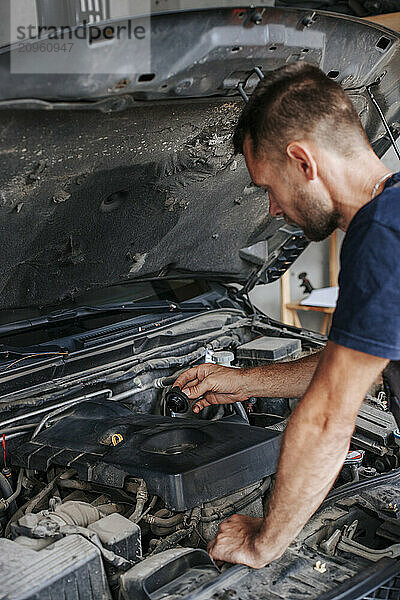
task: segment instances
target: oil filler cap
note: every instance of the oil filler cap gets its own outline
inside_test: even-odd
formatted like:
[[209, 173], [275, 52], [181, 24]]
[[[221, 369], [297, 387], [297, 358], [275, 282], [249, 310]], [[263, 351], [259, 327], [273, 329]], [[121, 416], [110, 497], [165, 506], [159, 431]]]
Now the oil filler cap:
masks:
[[167, 393], [165, 399], [166, 407], [173, 413], [187, 413], [190, 407], [190, 402], [188, 397], [182, 391], [179, 387], [175, 386]]

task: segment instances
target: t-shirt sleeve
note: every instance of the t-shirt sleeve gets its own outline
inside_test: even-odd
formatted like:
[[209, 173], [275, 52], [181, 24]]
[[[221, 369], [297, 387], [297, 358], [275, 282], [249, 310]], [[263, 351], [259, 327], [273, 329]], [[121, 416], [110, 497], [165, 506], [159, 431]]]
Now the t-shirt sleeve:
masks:
[[376, 356], [393, 360], [400, 360], [400, 231], [375, 221], [369, 221], [365, 223], [358, 223], [357, 228], [346, 235], [341, 254], [341, 269], [339, 279], [340, 290], [329, 339], [340, 345]]

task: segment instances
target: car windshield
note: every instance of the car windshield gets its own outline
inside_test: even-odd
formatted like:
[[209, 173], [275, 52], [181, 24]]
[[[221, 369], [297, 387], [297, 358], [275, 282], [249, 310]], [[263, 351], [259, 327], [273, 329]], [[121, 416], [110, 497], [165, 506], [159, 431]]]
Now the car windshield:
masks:
[[[208, 291], [210, 286], [203, 280], [183, 279], [181, 280], [151, 280], [93, 290], [73, 300], [69, 300], [44, 308], [25, 308], [0, 311], [0, 325], [35, 319], [48, 315], [52, 313], [76, 309], [87, 306], [94, 307], [105, 307], [121, 303], [128, 303], [149, 304], [149, 311], [144, 308], [137, 313], [120, 310], [116, 310], [110, 313], [95, 312], [82, 318], [73, 320], [61, 325], [62, 323], [46, 324], [21, 333], [11, 333], [0, 337], [0, 345], [23, 346], [37, 344], [67, 335], [71, 335], [111, 324], [122, 320], [129, 319], [153, 312], [151, 307], [155, 302], [166, 301], [179, 304], [196, 297]], [[165, 312], [169, 312], [167, 306]]]

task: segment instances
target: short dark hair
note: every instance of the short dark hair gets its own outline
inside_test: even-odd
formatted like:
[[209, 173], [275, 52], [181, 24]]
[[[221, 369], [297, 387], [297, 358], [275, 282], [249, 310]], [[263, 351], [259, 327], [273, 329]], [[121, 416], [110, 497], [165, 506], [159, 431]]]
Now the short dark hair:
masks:
[[243, 153], [244, 141], [248, 135], [252, 143], [252, 149], [256, 156], [263, 152], [268, 154], [275, 153], [284, 157], [288, 143], [307, 137], [313, 137], [325, 145], [336, 149], [346, 156], [351, 156], [362, 146], [369, 145], [368, 140], [357, 113], [349, 97], [339, 84], [328, 77], [317, 67], [304, 62], [296, 62], [266, 73], [264, 78], [257, 86], [243, 110], [239, 118], [233, 139], [235, 153]]

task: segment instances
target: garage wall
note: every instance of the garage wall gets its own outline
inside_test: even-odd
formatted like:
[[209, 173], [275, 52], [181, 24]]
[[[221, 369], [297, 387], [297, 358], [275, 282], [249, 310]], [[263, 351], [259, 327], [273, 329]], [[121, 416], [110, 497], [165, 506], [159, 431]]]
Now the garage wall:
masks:
[[[306, 250], [293, 265], [290, 270], [291, 297], [291, 301], [295, 302], [305, 297], [298, 278], [298, 274], [305, 271], [314, 287], [318, 288], [328, 286], [329, 284], [329, 242], [327, 240], [317, 243], [311, 243]], [[269, 285], [258, 286], [251, 294], [251, 299], [253, 303], [271, 317], [280, 320], [280, 282], [278, 281]], [[315, 313], [309, 313], [299, 312], [299, 316], [303, 326], [309, 330], [319, 331], [322, 323], [322, 315]], [[393, 149], [390, 149], [383, 159], [386, 165], [394, 172], [400, 171], [400, 162], [397, 158]], [[339, 242], [339, 249], [344, 236], [343, 232], [339, 232], [338, 240]]]

